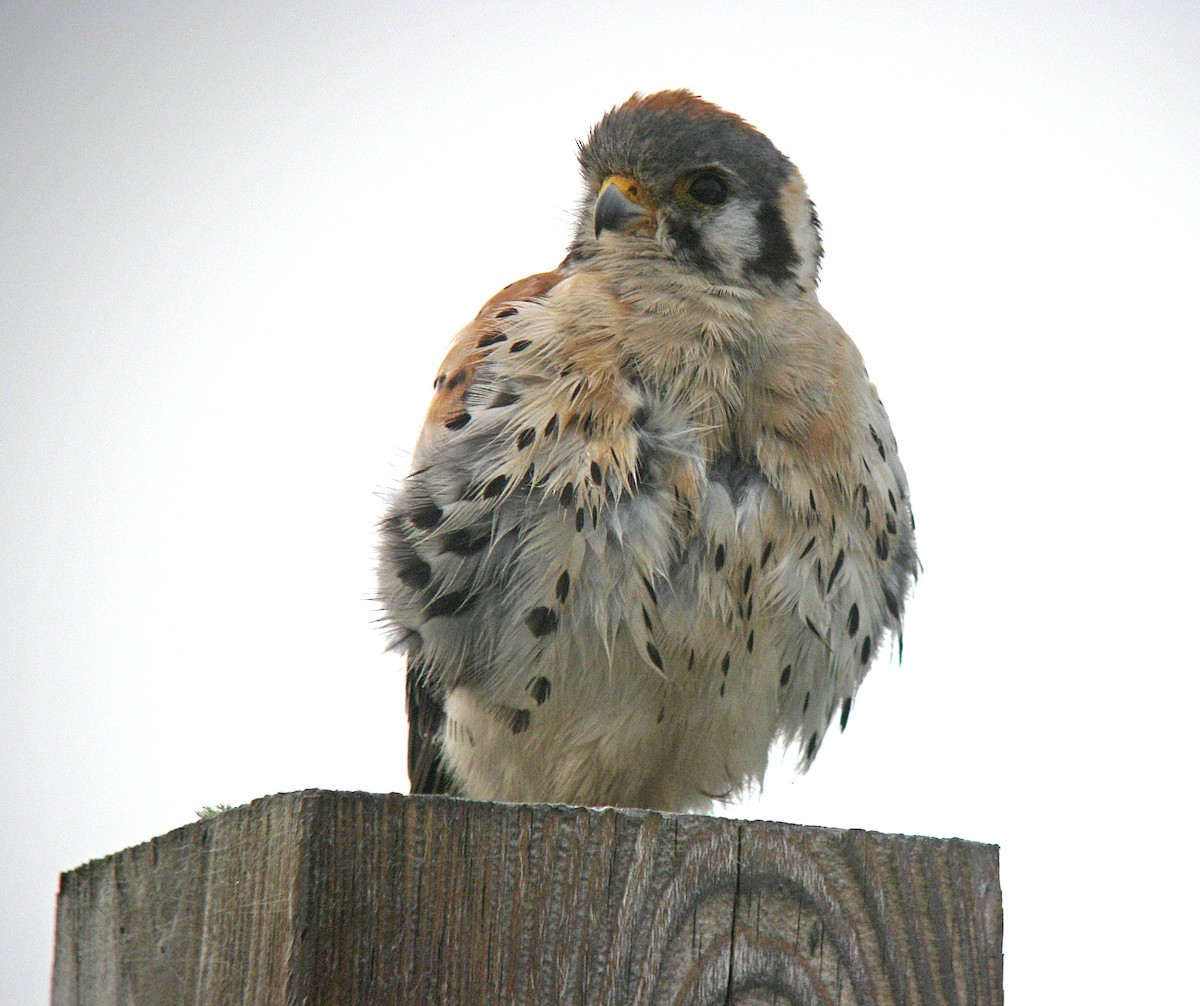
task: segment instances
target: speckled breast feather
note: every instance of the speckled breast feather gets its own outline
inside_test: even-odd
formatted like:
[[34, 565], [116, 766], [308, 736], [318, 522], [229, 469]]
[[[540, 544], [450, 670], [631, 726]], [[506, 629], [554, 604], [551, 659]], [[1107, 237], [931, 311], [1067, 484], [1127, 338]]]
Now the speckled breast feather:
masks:
[[[408, 654], [411, 777], [414, 790], [484, 798], [690, 809], [732, 795], [762, 776], [772, 744], [795, 744], [802, 768], [811, 763], [832, 720], [846, 721], [857, 688], [886, 636], [897, 634], [916, 563], [907, 486], [888, 419], [854, 345], [814, 298], [815, 266], [780, 289], [680, 266], [673, 256], [632, 255], [597, 228], [597, 240], [558, 269], [508, 286], [457, 336], [435, 382], [434, 398], [407, 477], [382, 521], [381, 595], [396, 646]], [[779, 189], [780, 217], [798, 230], [813, 213], [795, 169]]]

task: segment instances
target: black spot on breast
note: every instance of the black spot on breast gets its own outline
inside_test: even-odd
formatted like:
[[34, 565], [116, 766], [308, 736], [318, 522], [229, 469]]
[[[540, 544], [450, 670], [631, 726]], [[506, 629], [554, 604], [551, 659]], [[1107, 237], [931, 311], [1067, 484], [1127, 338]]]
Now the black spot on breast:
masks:
[[500, 495], [508, 485], [509, 477], [505, 475], [498, 475], [489, 481], [484, 487], [482, 493], [482, 498], [486, 499], [490, 499]]
[[869, 662], [871, 655], [871, 645], [872, 641], [870, 635], [865, 635], [860, 652], [860, 662], [865, 665]]
[[551, 436], [558, 431], [559, 423], [559, 418], [557, 413], [550, 418], [545, 427], [544, 432], [546, 436]]
[[849, 696], [842, 700], [841, 708], [840, 729], [844, 732], [848, 723], [852, 705], [852, 700]]
[[477, 600], [477, 596], [469, 594], [467, 590], [461, 590], [449, 593], [442, 594], [429, 603], [424, 610], [427, 617], [451, 616], [460, 614], [472, 607]]
[[601, 467], [597, 462], [593, 461], [590, 467], [590, 475], [592, 482], [596, 485], [600, 485], [603, 479], [603, 475]]
[[646, 649], [647, 655], [651, 662], [659, 671], [663, 671], [663, 662], [660, 654], [653, 642], [646, 642]]
[[432, 502], [427, 502], [409, 512], [408, 518], [413, 525], [421, 530], [428, 530], [436, 527], [443, 517], [443, 510]]
[[755, 635], [754, 630], [751, 630], [748, 635], [746, 641], [746, 648], [748, 653], [753, 651], [755, 639]]
[[881, 459], [886, 460], [886, 452], [882, 441], [873, 426], [869, 425], [868, 429], [877, 449]]
[[714, 565], [716, 571], [720, 571], [724, 567], [726, 556], [726, 552], [724, 544], [719, 544], [715, 550]]
[[491, 404], [490, 408], [502, 408], [510, 406], [520, 401], [521, 395], [510, 391], [502, 391], [496, 395]]
[[647, 406], [641, 405], [634, 413], [632, 417], [632, 423], [636, 428], [641, 429], [645, 427], [648, 421], [650, 413]]
[[899, 604], [896, 595], [888, 588], [884, 586], [883, 591], [885, 602], [889, 612], [893, 618], [899, 620], [900, 616]]
[[531, 608], [525, 618], [525, 624], [533, 635], [539, 638], [551, 634], [557, 630], [559, 622], [558, 614], [550, 608], [543, 606]]
[[806, 691], [806, 692], [802, 708], [802, 713], [807, 713], [810, 705], [811, 699], [811, 691]]
[[730, 653], [726, 652], [721, 663], [721, 671], [722, 675], [727, 675], [730, 667], [731, 657]]
[[470, 422], [471, 418], [470, 412], [462, 411], [445, 422], [445, 428], [452, 430], [458, 430], [464, 427]]
[[748, 593], [753, 575], [753, 568], [751, 564], [747, 564], [743, 579], [742, 590], [743, 594]]
[[816, 539], [814, 535], [808, 542], [798, 557], [804, 559], [812, 550], [816, 543]]
[[479, 530], [471, 528], [462, 528], [442, 535], [441, 542], [443, 552], [456, 554], [464, 557], [472, 555], [483, 549], [489, 543], [491, 533], [487, 530]]
[[815, 731], [811, 736], [808, 742], [805, 753], [805, 760], [811, 760], [814, 756], [817, 748], [818, 740], [818, 735]]
[[648, 577], [643, 576], [642, 581], [649, 597], [652, 603], [656, 606], [658, 605], [658, 596], [651, 582]]
[[499, 332], [493, 332], [487, 334], [480, 338], [477, 344], [478, 348], [485, 348], [507, 340], [507, 336]]
[[830, 573], [828, 583], [826, 590], [832, 589], [835, 580], [843, 566], [845, 555], [844, 549], [840, 549], [836, 557], [834, 565]]
[[515, 341], [510, 347], [510, 353], [518, 353], [523, 351], [531, 345], [531, 341], [527, 339], [524, 339]]
[[575, 519], [575, 526], [576, 532], [582, 532], [585, 524], [586, 516], [586, 512], [584, 508], [581, 507], [576, 510]]
[[656, 723], [661, 723], [665, 716], [665, 707], [661, 707], [656, 718]]
[[561, 506], [568, 509], [574, 506], [575, 500], [575, 488], [573, 483], [567, 483], [563, 488], [560, 493], [559, 501]]
[[547, 677], [538, 677], [531, 682], [529, 688], [530, 693], [537, 705], [543, 705], [547, 700], [551, 693], [551, 683]]
[[887, 532], [891, 534], [897, 534], [897, 527], [896, 522], [892, 514], [885, 514], [885, 524]]
[[520, 734], [528, 730], [531, 722], [531, 714], [529, 710], [515, 710], [511, 719], [511, 730], [514, 735]]
[[536, 437], [536, 430], [532, 427], [527, 427], [521, 431], [517, 438], [516, 445], [518, 450], [522, 450], [528, 448], [534, 441]]
[[881, 561], [886, 561], [889, 555], [889, 543], [886, 533], [880, 533], [876, 539], [876, 554]]
[[853, 637], [857, 633], [859, 626], [859, 609], [857, 603], [853, 603], [849, 611], [846, 630], [849, 636]]
[[560, 603], [565, 603], [567, 599], [570, 587], [570, 576], [567, 570], [564, 569], [557, 581], [555, 589], [555, 594]]
[[779, 683], [781, 687], [785, 687], [790, 683], [792, 672], [792, 664], [787, 664], [782, 670]]
[[431, 565], [418, 557], [414, 557], [398, 569], [397, 576], [406, 586], [413, 590], [423, 589], [429, 582], [431, 578]]
[[793, 269], [800, 261], [781, 213], [774, 202], [763, 202], [755, 213], [759, 236], [759, 254], [747, 264], [749, 271], [765, 276], [775, 282], [780, 283], [790, 278]]
[[760, 560], [760, 565], [765, 566], [771, 556], [773, 549], [773, 541], [767, 543], [762, 552]]
[[644, 605], [641, 608], [641, 612], [645, 628], [649, 631], [653, 632], [653, 624], [647, 609]]

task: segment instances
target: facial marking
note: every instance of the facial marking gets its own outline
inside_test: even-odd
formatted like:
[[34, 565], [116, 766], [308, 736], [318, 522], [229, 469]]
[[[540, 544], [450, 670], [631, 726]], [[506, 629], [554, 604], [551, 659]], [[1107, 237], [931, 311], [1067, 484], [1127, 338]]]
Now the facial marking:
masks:
[[758, 254], [748, 261], [747, 267], [750, 271], [766, 277], [776, 282], [783, 282], [791, 275], [793, 267], [800, 261], [782, 215], [775, 204], [763, 202], [754, 213], [759, 244]]

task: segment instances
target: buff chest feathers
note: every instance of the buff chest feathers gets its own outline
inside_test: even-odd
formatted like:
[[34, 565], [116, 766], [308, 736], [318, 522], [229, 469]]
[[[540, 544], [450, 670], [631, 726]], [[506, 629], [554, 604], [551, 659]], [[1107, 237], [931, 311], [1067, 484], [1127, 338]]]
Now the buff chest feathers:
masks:
[[574, 238], [560, 267], [502, 289], [455, 339], [439, 375], [412, 469], [382, 520], [380, 595], [394, 646], [407, 654], [410, 776], [413, 790], [501, 800], [699, 810], [760, 780], [773, 744], [793, 744], [803, 768], [812, 761], [831, 722], [847, 718], [854, 695], [886, 638], [900, 634], [903, 607], [917, 570], [908, 488], [888, 419], [855, 346], [815, 297], [820, 248], [817, 219], [800, 174], [769, 140], [747, 123], [686, 91], [634, 97], [602, 118], [579, 151], [585, 189]]

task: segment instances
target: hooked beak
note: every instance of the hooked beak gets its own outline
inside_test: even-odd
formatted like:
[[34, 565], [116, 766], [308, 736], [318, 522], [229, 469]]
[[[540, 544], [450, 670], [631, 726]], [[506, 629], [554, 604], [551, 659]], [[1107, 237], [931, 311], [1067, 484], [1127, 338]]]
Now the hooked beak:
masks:
[[626, 176], [618, 174], [609, 177], [603, 184], [594, 208], [594, 225], [596, 238], [605, 230], [628, 231], [644, 225], [654, 226], [654, 208], [647, 192], [641, 184]]

